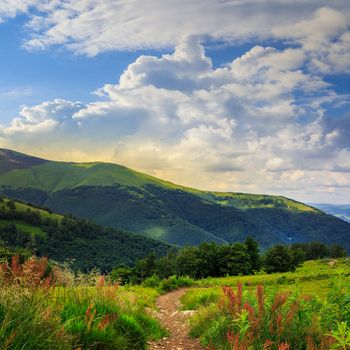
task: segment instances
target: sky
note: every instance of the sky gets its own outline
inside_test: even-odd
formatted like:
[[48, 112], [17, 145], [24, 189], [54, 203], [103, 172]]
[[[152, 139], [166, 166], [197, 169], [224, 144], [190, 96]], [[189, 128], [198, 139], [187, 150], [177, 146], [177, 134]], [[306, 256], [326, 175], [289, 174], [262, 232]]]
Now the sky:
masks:
[[53, 160], [74, 161], [101, 161], [117, 163], [179, 184], [208, 190], [274, 194], [287, 196], [304, 202], [350, 203], [350, 0], [104, 0], [1, 0], [0, 5], [0, 146]]

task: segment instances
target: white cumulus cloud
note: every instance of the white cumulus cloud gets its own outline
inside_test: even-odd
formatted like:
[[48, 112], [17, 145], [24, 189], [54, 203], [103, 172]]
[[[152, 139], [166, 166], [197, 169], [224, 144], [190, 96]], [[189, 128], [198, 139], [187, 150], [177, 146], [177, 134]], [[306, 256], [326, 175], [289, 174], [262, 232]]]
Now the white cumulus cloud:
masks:
[[[115, 84], [107, 84], [96, 91], [96, 100], [85, 104], [58, 99], [30, 107], [24, 107], [10, 125], [0, 127], [1, 144], [52, 158], [71, 160], [104, 160], [117, 162], [186, 185], [215, 190], [226, 190], [282, 193], [303, 200], [322, 200], [325, 192], [336, 201], [350, 195], [350, 190], [346, 188], [350, 181], [349, 165], [347, 159], [350, 147], [349, 138], [350, 114], [345, 114], [336, 118], [328, 115], [327, 106], [348, 103], [348, 96], [339, 96], [324, 79], [323, 73], [330, 69], [347, 71], [347, 62], [337, 61], [337, 57], [348, 38], [348, 24], [343, 11], [315, 7], [321, 2], [300, 2], [301, 7], [306, 6], [305, 19], [294, 11], [290, 1], [276, 1], [274, 19], [263, 12], [259, 18], [253, 17], [262, 25], [260, 33], [272, 33], [276, 37], [292, 41], [292, 46], [255, 45], [240, 57], [234, 58], [221, 67], [214, 67], [203, 46], [204, 16], [195, 17], [186, 32], [192, 34], [179, 42], [172, 53], [160, 56], [142, 55], [128, 66]], [[181, 16], [198, 8], [200, 1], [183, 1], [183, 10], [173, 13], [171, 17], [178, 16], [179, 23], [174, 27], [162, 4], [166, 4], [167, 11], [172, 8], [169, 1], [160, 2], [150, 1], [145, 6], [154, 6], [154, 13], [138, 9], [131, 15], [130, 9], [138, 2], [101, 2], [86, 0], [72, 2], [68, 0], [63, 3], [58, 2], [49, 9], [42, 7], [41, 12], [50, 14], [44, 18], [36, 18], [32, 24], [39, 31], [36, 40], [42, 45], [61, 44], [79, 52], [94, 54], [106, 50], [154, 46], [154, 27], [145, 24], [145, 32], [132, 32], [135, 22], [140, 26], [154, 16], [164, 15], [154, 26], [169, 20], [169, 32], [159, 30], [158, 46], [174, 45], [185, 23]], [[253, 19], [248, 16], [244, 26], [241, 12], [250, 6], [272, 9], [270, 2], [260, 1], [204, 2], [204, 11], [224, 13], [231, 15], [231, 22], [223, 15], [221, 28], [216, 21], [205, 24], [205, 29], [214, 28], [212, 35], [227, 38], [242, 37], [258, 32], [256, 28], [248, 28]], [[123, 33], [129, 34], [122, 40], [115, 24], [115, 13], [129, 19]], [[284, 19], [275, 15], [287, 8], [291, 10], [289, 30], [284, 32], [279, 26]], [[87, 23], [100, 24], [93, 32], [86, 28]], [[338, 66], [330, 68], [333, 53]], [[234, 19], [243, 24], [240, 31], [236, 32], [237, 24]], [[105, 33], [105, 20], [112, 27]], [[322, 31], [315, 36], [313, 32], [318, 28]], [[316, 60], [323, 64], [322, 69], [316, 64]], [[341, 10], [343, 2], [339, 1], [337, 5]]]

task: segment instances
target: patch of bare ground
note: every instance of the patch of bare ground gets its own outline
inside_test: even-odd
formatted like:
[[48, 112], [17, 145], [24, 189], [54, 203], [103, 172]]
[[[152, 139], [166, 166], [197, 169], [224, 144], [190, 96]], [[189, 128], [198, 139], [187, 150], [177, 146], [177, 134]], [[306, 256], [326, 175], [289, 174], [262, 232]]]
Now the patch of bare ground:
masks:
[[149, 350], [156, 350], [163, 349], [172, 350], [199, 350], [204, 349], [202, 348], [198, 339], [193, 339], [188, 335], [189, 331], [188, 318], [192, 315], [193, 311], [180, 311], [181, 304], [180, 299], [187, 289], [179, 289], [160, 296], [157, 301], [158, 311], [156, 315], [162, 324], [169, 332], [169, 336], [157, 341], [153, 341], [149, 343]]

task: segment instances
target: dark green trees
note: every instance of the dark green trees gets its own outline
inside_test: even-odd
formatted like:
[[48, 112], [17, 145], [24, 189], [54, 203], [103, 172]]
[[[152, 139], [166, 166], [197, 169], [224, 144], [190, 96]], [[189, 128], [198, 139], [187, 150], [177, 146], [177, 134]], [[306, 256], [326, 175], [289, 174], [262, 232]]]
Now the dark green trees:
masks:
[[294, 263], [291, 255], [287, 247], [282, 245], [275, 245], [267, 251], [265, 258], [265, 263], [264, 263], [267, 273], [274, 273], [279, 272], [294, 271], [296, 267]]
[[245, 243], [249, 257], [252, 272], [253, 271], [259, 271], [261, 268], [261, 260], [259, 250], [259, 246], [258, 242], [253, 239], [252, 237], [248, 236], [245, 241]]
[[330, 257], [335, 258], [339, 258], [348, 256], [346, 251], [342, 246], [335, 244], [330, 247]]
[[[207, 242], [203, 243], [199, 246], [190, 246], [177, 250], [170, 250], [167, 255], [156, 259], [155, 255], [150, 255], [146, 258], [138, 261], [133, 269], [133, 280], [139, 282], [154, 275], [162, 279], [167, 278], [174, 275], [179, 276], [188, 276], [196, 279], [210, 277], [220, 277], [228, 275], [244, 275], [251, 274], [261, 269], [261, 262], [258, 243], [251, 238], [247, 238], [245, 243], [237, 243], [226, 245], [219, 245], [212, 242]], [[125, 270], [114, 269], [115, 273], [119, 272], [124, 274]]]

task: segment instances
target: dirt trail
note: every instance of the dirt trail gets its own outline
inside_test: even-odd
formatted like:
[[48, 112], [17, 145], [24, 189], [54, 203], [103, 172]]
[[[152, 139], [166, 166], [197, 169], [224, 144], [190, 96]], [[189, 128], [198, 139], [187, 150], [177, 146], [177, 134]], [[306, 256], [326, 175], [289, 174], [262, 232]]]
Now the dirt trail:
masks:
[[161, 340], [150, 342], [149, 347], [150, 350], [160, 349], [175, 350], [199, 350], [203, 349], [200, 345], [199, 340], [190, 338], [188, 334], [189, 330], [188, 323], [188, 319], [192, 312], [181, 311], [179, 310], [181, 305], [180, 300], [181, 296], [186, 292], [186, 289], [180, 289], [161, 296], [158, 298], [157, 303], [158, 309], [157, 316], [161, 323], [169, 332], [169, 336]]

